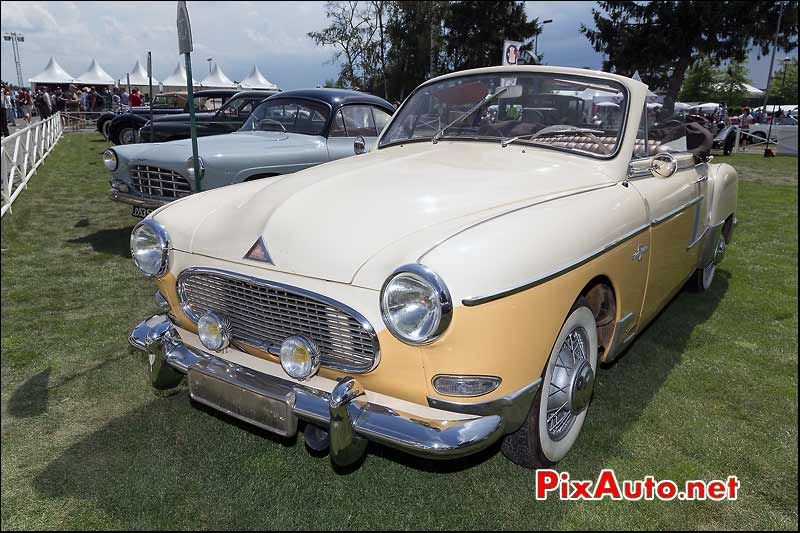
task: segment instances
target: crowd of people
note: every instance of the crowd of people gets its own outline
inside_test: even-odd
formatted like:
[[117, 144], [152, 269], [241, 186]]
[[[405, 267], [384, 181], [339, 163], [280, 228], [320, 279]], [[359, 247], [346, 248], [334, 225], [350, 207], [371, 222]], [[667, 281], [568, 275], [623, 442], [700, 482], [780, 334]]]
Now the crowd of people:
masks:
[[93, 113], [119, 109], [124, 106], [142, 106], [145, 100], [135, 87], [130, 93], [124, 88], [102, 86], [99, 90], [95, 87], [86, 87], [80, 88], [74, 85], [51, 87], [39, 86], [34, 90], [2, 84], [0, 88], [0, 127], [2, 136], [9, 136], [9, 124], [17, 126], [17, 121], [22, 121], [23, 125], [31, 124], [37, 116], [42, 120], [46, 119], [56, 112]]

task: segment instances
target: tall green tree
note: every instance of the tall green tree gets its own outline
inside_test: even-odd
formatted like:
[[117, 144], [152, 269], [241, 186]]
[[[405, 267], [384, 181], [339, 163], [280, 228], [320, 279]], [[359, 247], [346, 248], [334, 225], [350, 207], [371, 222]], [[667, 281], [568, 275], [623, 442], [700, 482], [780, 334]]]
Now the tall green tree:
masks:
[[744, 62], [732, 62], [720, 70], [716, 87], [717, 101], [724, 102], [730, 107], [738, 107], [748, 95], [748, 90], [745, 85], [751, 82], [748, 76], [749, 71]]
[[752, 0], [748, 1], [599, 1], [593, 10], [594, 28], [582, 25], [580, 31], [588, 38], [594, 49], [605, 56], [604, 68], [629, 76], [638, 69], [643, 80], [652, 87], [666, 90], [665, 106], [670, 109], [678, 95], [689, 68], [702, 58], [711, 58], [717, 62], [730, 61], [744, 61], [751, 47], [755, 47], [765, 56], [771, 49], [781, 7], [783, 11], [778, 43], [779, 48], [788, 51], [797, 47], [797, 1]]
[[713, 60], [707, 58], [703, 58], [690, 67], [687, 72], [686, 78], [681, 88], [679, 95], [679, 100], [683, 102], [706, 102], [714, 100], [716, 97], [717, 90], [716, 86], [719, 81], [719, 77]]
[[[775, 72], [769, 88], [769, 96], [779, 96], [783, 98], [783, 102], [787, 104], [795, 104], [798, 100], [798, 61], [796, 58], [787, 64], [783, 64], [780, 69]], [[785, 83], [783, 82], [784, 78], [784, 70], [785, 72]]]
[[528, 21], [523, 2], [495, 1], [473, 1], [451, 1], [444, 13], [443, 23], [446, 32], [445, 67], [448, 71], [496, 65], [500, 62], [504, 39], [523, 41], [532, 39], [542, 31], [537, 19]]

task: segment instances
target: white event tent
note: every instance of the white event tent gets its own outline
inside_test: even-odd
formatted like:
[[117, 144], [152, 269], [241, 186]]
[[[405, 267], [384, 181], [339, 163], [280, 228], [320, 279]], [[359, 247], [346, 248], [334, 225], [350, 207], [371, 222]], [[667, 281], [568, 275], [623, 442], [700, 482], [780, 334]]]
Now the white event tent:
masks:
[[37, 84], [42, 85], [58, 85], [69, 84], [73, 82], [73, 76], [66, 72], [57, 62], [54, 57], [51, 57], [44, 70], [38, 74], [28, 79], [34, 89]]
[[[127, 76], [121, 80], [121, 85], [126, 87], [128, 78], [129, 79], [131, 88], [137, 87], [140, 92], [149, 92], [149, 80], [146, 69], [141, 64], [137, 59], [137, 61], [133, 68]], [[160, 81], [154, 76], [152, 80], [154, 92], [158, 91]]]
[[[187, 79], [187, 75], [184, 63], [180, 60], [174, 70], [168, 77], [161, 81], [161, 85], [164, 91], [170, 92], [173, 91], [184, 91], [188, 88]], [[199, 84], [193, 77], [192, 79], [193, 87]]]
[[204, 88], [235, 88], [238, 86], [231, 79], [227, 77], [218, 64], [215, 64], [211, 73], [202, 80], [200, 84]]
[[239, 83], [240, 88], [245, 89], [266, 89], [277, 90], [278, 86], [266, 79], [255, 65], [254, 65], [247, 77]]
[[95, 59], [93, 59], [87, 71], [74, 79], [75, 83], [81, 86], [107, 86], [114, 85], [115, 81], [99, 64]]

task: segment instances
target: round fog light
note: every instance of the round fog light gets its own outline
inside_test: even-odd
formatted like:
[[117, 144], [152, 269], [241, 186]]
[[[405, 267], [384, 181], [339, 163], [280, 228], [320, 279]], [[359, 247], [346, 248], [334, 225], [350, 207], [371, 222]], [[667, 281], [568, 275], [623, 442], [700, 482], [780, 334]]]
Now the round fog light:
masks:
[[300, 380], [305, 380], [315, 375], [319, 368], [320, 364], [320, 354], [319, 350], [313, 341], [301, 336], [293, 336], [288, 338], [282, 343], [280, 351], [280, 361], [283, 368], [287, 374], [293, 378]]
[[231, 325], [227, 318], [218, 315], [212, 312], [208, 312], [201, 316], [198, 322], [198, 335], [202, 344], [207, 348], [214, 351], [221, 351], [229, 346], [231, 338]]

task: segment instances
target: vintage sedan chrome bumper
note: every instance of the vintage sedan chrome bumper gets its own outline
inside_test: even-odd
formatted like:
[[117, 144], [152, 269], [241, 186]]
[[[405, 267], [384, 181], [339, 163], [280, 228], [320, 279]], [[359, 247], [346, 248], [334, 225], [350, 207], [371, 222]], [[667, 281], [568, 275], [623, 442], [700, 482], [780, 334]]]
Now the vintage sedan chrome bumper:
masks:
[[167, 315], [155, 315], [136, 326], [128, 339], [133, 346], [148, 353], [151, 383], [155, 388], [166, 389], [177, 386], [185, 373], [189, 375], [189, 392], [193, 399], [260, 427], [288, 436], [296, 434], [298, 418], [329, 429], [331, 460], [342, 467], [360, 459], [369, 439], [422, 457], [441, 459], [459, 458], [476, 452], [492, 444], [504, 434], [504, 418], [496, 414], [468, 418], [463, 414], [434, 410], [443, 416], [438, 419], [409, 414], [386, 405], [369, 402], [365, 391], [356, 379], [349, 377], [342, 379], [328, 392], [239, 365], [185, 344]]
[[169, 202], [162, 199], [150, 198], [142, 196], [138, 194], [123, 192], [112, 187], [109, 192], [112, 200], [119, 202], [124, 203], [138, 207], [153, 208], [157, 208]]

